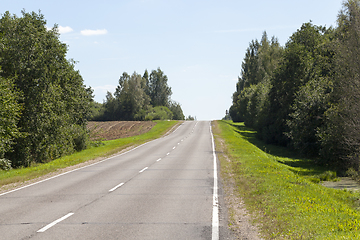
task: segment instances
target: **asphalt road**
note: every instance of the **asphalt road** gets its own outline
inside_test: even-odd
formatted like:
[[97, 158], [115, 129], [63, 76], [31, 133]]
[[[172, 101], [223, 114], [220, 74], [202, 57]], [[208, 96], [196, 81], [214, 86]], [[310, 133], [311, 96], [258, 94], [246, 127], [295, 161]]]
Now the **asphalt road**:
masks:
[[[220, 209], [220, 220], [218, 228], [218, 207], [217, 188], [214, 192], [214, 178], [216, 189], [217, 180], [214, 176], [214, 158], [213, 145], [209, 122], [185, 122], [176, 131], [165, 137], [155, 140], [123, 154], [105, 160], [99, 163], [70, 172], [16, 191], [0, 195], [0, 239], [218, 239], [228, 239], [226, 222], [222, 221], [222, 213]], [[222, 197], [220, 193], [220, 204]]]

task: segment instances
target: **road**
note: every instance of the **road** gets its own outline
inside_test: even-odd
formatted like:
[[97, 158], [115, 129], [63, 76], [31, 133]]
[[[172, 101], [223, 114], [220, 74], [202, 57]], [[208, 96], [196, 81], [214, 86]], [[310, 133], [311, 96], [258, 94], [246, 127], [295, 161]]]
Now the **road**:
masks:
[[[21, 189], [0, 195], [0, 239], [219, 239], [228, 238], [226, 223], [219, 220], [218, 189], [214, 149], [211, 131], [210, 122], [185, 122], [172, 133], [162, 138], [149, 142], [130, 151], [89, 166], [81, 168]], [[220, 219], [222, 214], [220, 210]]]

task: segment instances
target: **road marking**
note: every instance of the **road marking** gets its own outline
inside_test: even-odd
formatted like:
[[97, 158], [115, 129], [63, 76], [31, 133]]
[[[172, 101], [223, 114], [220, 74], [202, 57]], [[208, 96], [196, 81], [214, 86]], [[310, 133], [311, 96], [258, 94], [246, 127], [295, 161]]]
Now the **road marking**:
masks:
[[145, 168], [139, 171], [139, 173], [141, 173], [148, 169], [148, 167], [145, 167]]
[[160, 157], [157, 161], [157, 162], [161, 161], [161, 159]]
[[211, 126], [211, 121], [210, 123], [210, 129], [212, 144], [213, 157], [214, 173], [214, 179], [213, 202], [212, 231], [212, 240], [219, 240], [219, 211], [218, 192], [218, 185], [217, 168], [216, 155], [215, 150], [215, 146], [214, 139]]
[[[73, 172], [89, 167], [96, 165], [114, 158], [119, 157], [135, 150], [139, 148], [152, 142], [158, 141], [160, 138], [153, 140], [140, 145], [125, 152], [118, 155], [115, 155], [111, 157], [105, 159], [95, 163], [88, 165], [59, 174], [52, 177], [41, 180], [37, 182], [14, 189], [7, 192], [1, 193], [0, 196], [1, 196], [15, 192], [32, 186], [39, 184], [43, 182], [48, 181]], [[171, 134], [175, 133], [183, 124], [183, 123], [179, 125]], [[165, 135], [167, 136], [161, 137], [164, 138], [170, 135]]]
[[44, 232], [58, 223], [66, 219], [74, 214], [75, 213], [68, 213], [68, 214], [64, 216], [61, 218], [60, 218], [49, 224], [37, 231], [39, 233], [40, 233]]
[[173, 149], [177, 148], [175, 147], [174, 145]]
[[115, 191], [115, 190], [125, 184], [123, 183], [121, 183], [119, 184], [113, 188], [108, 191], [111, 192]]
[[171, 154], [170, 153], [170, 152], [166, 154], [167, 155]]

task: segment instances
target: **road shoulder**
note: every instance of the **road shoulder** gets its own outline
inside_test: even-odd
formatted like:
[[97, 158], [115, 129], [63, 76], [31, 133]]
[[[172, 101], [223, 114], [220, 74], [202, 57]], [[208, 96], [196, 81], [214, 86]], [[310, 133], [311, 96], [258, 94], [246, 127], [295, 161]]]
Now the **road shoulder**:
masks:
[[229, 165], [223, 164], [221, 163], [225, 161], [230, 162], [230, 160], [226, 154], [226, 148], [225, 141], [220, 137], [219, 132], [220, 131], [215, 120], [212, 123], [216, 146], [216, 153], [219, 160], [221, 180], [221, 184], [223, 189], [224, 201], [226, 209], [227, 224], [232, 233], [232, 238], [237, 239], [245, 239], [258, 240], [262, 239], [259, 233], [259, 227], [254, 224], [252, 220], [254, 217], [247, 211], [246, 206], [242, 200], [241, 197], [236, 194], [236, 187], [234, 179], [234, 176], [229, 168]]

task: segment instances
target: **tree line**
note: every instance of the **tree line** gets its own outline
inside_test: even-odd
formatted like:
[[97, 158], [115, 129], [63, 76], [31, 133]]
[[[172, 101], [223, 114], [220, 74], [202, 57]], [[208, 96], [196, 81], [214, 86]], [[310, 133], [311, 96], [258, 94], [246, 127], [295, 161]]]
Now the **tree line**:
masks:
[[280, 46], [278, 40], [273, 36], [270, 41], [265, 31], [260, 41], [254, 40], [249, 44], [242, 65], [240, 74], [233, 97], [233, 103], [229, 111], [231, 117], [235, 122], [244, 121], [245, 125], [257, 129], [257, 136], [268, 143], [290, 146], [320, 163], [334, 167], [340, 172], [344, 172], [351, 167], [359, 171], [360, 155], [360, 21], [360, 0], [349, 0], [344, 2], [337, 19], [337, 26], [328, 28], [315, 25], [311, 22], [305, 23], [291, 36], [284, 47]]
[[13, 167], [29, 166], [34, 163], [45, 163], [68, 154], [85, 149], [91, 145], [87, 128], [87, 121], [92, 118], [107, 120], [141, 120], [164, 119], [184, 119], [180, 104], [171, 100], [171, 89], [167, 84], [167, 76], [159, 69], [148, 74], [146, 70], [144, 76], [135, 73], [130, 76], [126, 72], [120, 77], [119, 84], [114, 95], [109, 92], [103, 105], [93, 101], [93, 91], [90, 87], [86, 87], [79, 71], [75, 70], [75, 61], [65, 59], [68, 50], [67, 45], [59, 40], [60, 35], [56, 24], [51, 30], [46, 27], [46, 21], [39, 10], [39, 13], [22, 11], [21, 17], [6, 12], [0, 19], [0, 169], [8, 169]]
[[87, 140], [86, 119], [89, 113], [92, 96], [92, 90], [85, 87], [81, 75], [74, 68], [74, 62], [66, 59], [67, 46], [59, 41], [59, 33], [56, 26], [49, 31], [46, 27], [46, 22], [42, 13], [27, 13], [22, 10], [22, 16], [18, 17], [7, 12], [0, 19], [0, 138], [0, 158], [10, 159], [12, 167], [27, 166], [33, 163], [46, 162], [77, 150], [81, 150], [87, 147]]
[[140, 121], [147, 120], [184, 120], [185, 118], [180, 104], [172, 100], [171, 99], [172, 92], [171, 87], [168, 86], [168, 78], [160, 68], [156, 70], [152, 70], [150, 74], [146, 69], [143, 76], [135, 72], [131, 75], [125, 72], [120, 76], [118, 85], [113, 95], [109, 90], [103, 104], [97, 103], [97, 107], [94, 111], [91, 117], [92, 120], [100, 120], [104, 121], [113, 120], [125, 120], [129, 121], [136, 120]]

